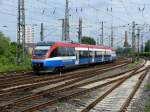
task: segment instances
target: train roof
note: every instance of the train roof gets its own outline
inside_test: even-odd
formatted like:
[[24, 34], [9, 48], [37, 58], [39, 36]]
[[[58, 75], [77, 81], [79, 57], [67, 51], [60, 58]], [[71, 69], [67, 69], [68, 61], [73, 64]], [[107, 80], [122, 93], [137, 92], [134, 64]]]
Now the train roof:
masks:
[[104, 49], [111, 49], [112, 51], [112, 48], [110, 47], [105, 46], [101, 45], [90, 45], [86, 44], [72, 43], [67, 43], [61, 42], [57, 42], [54, 44], [61, 46], [65, 46], [76, 47], [80, 47], [84, 48], [88, 47], [91, 48]]
[[43, 41], [45, 42], [39, 42], [35, 45], [40, 46], [51, 46], [55, 44], [55, 42], [47, 42]]
[[97, 49], [95, 48], [100, 49], [109, 49], [114, 50], [112, 48], [107, 46], [101, 45], [93, 45], [83, 44], [71, 42], [53, 42], [49, 41], [51, 42], [39, 42], [35, 45], [42, 46], [46, 46], [44, 45], [49, 46], [53, 46], [51, 45], [60, 46], [64, 46], [68, 47], [66, 46], [71, 47], [80, 47], [84, 48], [89, 47], [89, 48], [93, 48]]

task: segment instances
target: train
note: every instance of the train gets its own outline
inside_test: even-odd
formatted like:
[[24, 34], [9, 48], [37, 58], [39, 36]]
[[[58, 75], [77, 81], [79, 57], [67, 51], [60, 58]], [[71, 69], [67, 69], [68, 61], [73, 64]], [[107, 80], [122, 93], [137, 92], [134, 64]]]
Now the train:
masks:
[[105, 46], [101, 45], [92, 45], [82, 44], [70, 42], [38, 42], [35, 47], [32, 53], [31, 63], [33, 70], [33, 71], [38, 72], [55, 71], [59, 70], [60, 71], [67, 68], [72, 67], [80, 66], [81, 65], [85, 66], [86, 65], [98, 63], [109, 62], [116, 60], [116, 52], [110, 47]]

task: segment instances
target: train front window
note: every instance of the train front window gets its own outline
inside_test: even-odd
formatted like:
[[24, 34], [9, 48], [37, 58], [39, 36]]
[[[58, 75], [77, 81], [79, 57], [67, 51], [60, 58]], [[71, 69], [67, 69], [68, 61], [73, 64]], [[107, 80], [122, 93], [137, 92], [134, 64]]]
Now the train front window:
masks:
[[48, 51], [50, 48], [50, 46], [38, 46], [34, 49], [33, 56], [36, 57], [41, 58], [46, 56]]
[[48, 51], [49, 50], [35, 50], [34, 52], [34, 56], [39, 57], [44, 57]]

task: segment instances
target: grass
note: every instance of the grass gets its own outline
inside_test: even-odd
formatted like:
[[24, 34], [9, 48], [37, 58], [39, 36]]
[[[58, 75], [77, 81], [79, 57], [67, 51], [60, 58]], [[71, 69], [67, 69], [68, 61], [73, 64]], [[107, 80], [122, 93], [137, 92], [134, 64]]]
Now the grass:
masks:
[[148, 84], [147, 86], [146, 84], [146, 88], [145, 86], [146, 90], [150, 91], [150, 84]]
[[26, 71], [31, 70], [31, 65], [29, 63], [24, 65], [22, 64], [23, 65], [19, 64], [21, 65], [13, 64], [4, 65], [0, 64], [0, 72], [5, 72], [18, 71]]
[[[144, 112], [150, 112], [150, 95], [149, 98], [145, 106]], [[147, 89], [150, 93], [150, 84], [146, 85], [146, 91]]]
[[[3, 56], [1, 56], [2, 58], [0, 60], [0, 73], [6, 72], [10, 72], [14, 71], [12, 72], [16, 71], [14, 72], [24, 71], [28, 71], [32, 69], [30, 60], [30, 56], [26, 56], [26, 60], [25, 61], [26, 63], [25, 64], [21, 64], [20, 62], [20, 64], [16, 64], [15, 62], [16, 61], [8, 58], [10, 57], [7, 58]], [[15, 59], [14, 57], [13, 59]]]
[[136, 66], [138, 63], [139, 65], [139, 61], [136, 61], [133, 63], [128, 64], [128, 68], [132, 68]]

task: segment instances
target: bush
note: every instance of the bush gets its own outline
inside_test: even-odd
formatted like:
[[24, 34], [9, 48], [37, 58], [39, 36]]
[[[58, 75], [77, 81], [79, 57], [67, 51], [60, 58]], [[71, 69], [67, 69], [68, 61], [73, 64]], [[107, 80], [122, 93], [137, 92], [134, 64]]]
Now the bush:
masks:
[[[139, 53], [139, 56], [142, 57], [150, 57], [150, 52], [142, 52], [144, 53]], [[138, 55], [137, 53], [136, 55]]]
[[[16, 48], [17, 44], [14, 42], [10, 42], [9, 38], [5, 36], [0, 31], [0, 72], [11, 71], [26, 70], [31, 69], [30, 61], [30, 57], [28, 53], [26, 56], [26, 64], [21, 64], [17, 65], [16, 62]], [[19, 56], [21, 56], [22, 52], [21, 46], [20, 45], [19, 52]]]

